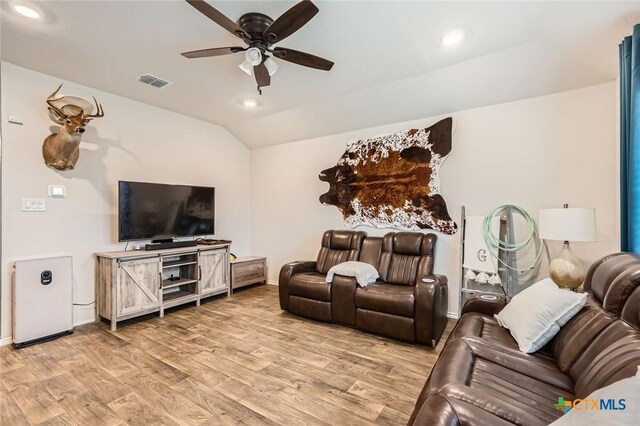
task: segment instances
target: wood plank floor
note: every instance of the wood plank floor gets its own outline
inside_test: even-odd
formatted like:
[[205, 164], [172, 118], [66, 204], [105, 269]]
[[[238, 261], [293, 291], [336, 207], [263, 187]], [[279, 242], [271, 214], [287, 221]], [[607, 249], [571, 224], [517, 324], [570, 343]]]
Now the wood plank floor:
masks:
[[401, 343], [344, 327], [311, 321], [282, 312], [279, 308], [276, 286], [259, 286], [239, 292], [231, 297], [210, 300], [200, 306], [171, 311], [166, 317], [128, 323], [112, 333], [102, 322], [78, 327], [73, 335], [19, 350], [8, 347], [0, 348], [0, 417], [3, 425], [123, 425], [175, 424], [186, 425], [244, 425], [297, 424], [329, 425], [405, 424], [421, 389], [453, 324], [451, 320], [437, 350]]

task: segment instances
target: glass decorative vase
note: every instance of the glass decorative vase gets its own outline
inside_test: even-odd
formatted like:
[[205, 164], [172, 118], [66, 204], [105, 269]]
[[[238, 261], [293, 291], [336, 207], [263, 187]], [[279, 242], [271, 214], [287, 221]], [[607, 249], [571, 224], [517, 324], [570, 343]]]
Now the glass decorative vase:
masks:
[[575, 255], [570, 248], [569, 242], [565, 241], [562, 249], [558, 256], [551, 261], [549, 269], [550, 269], [550, 276], [558, 286], [573, 289], [577, 289], [583, 283], [585, 276], [585, 270], [580, 261]]

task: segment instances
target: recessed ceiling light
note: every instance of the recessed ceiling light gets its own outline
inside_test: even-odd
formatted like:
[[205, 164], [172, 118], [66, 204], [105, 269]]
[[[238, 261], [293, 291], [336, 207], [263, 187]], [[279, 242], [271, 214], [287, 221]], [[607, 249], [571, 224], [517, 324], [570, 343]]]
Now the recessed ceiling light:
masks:
[[14, 5], [14, 10], [21, 15], [31, 19], [37, 19], [40, 17], [40, 13], [39, 13], [33, 9], [26, 6], [20, 5], [16, 5], [15, 7]]
[[441, 44], [446, 47], [448, 47], [460, 44], [464, 38], [464, 32], [461, 30], [454, 30], [445, 34], [441, 39]]
[[258, 104], [258, 103], [255, 99], [249, 98], [247, 98], [242, 101], [242, 105], [248, 108], [253, 108], [257, 106]]

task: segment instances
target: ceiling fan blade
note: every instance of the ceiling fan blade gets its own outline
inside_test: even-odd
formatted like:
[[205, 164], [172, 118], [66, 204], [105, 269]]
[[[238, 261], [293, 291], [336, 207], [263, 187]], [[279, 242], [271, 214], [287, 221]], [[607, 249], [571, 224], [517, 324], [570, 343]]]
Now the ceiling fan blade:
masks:
[[246, 50], [245, 48], [239, 47], [222, 47], [218, 48], [213, 48], [184, 52], [180, 54], [187, 58], [198, 58], [211, 57], [225, 55], [235, 53]]
[[219, 25], [240, 38], [248, 38], [248, 36], [240, 27], [237, 23], [233, 21], [209, 4], [202, 0], [185, 0], [193, 7]]
[[259, 87], [265, 87], [270, 85], [271, 78], [265, 65], [264, 62], [254, 67], [254, 73], [256, 81]]
[[277, 47], [273, 49], [273, 55], [280, 59], [300, 65], [317, 69], [328, 71], [333, 67], [334, 63], [330, 61], [320, 57], [303, 52], [287, 48], [279, 48]]
[[310, 0], [304, 0], [291, 8], [278, 18], [264, 31], [263, 36], [271, 43], [275, 43], [281, 41], [295, 32], [303, 26], [317, 14], [319, 10]]

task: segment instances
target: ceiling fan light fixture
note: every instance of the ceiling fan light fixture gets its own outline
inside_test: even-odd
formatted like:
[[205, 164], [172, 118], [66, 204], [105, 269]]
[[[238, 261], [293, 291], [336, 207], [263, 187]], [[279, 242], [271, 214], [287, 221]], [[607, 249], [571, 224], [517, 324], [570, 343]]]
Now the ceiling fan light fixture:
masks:
[[259, 65], [262, 61], [262, 54], [259, 48], [252, 47], [245, 51], [245, 59], [242, 64], [239, 65], [239, 68], [252, 77], [253, 73], [253, 67]]
[[246, 60], [239, 65], [238, 66], [240, 69], [250, 76], [254, 75], [253, 74], [253, 66], [251, 62]]
[[244, 13], [237, 21], [230, 19], [214, 7], [206, 0], [186, 0], [187, 3], [209, 19], [235, 36], [239, 37], [249, 47], [244, 48], [239, 46], [209, 48], [184, 52], [180, 55], [190, 59], [212, 57], [245, 52], [245, 56], [239, 67], [245, 73], [255, 78], [258, 93], [262, 95], [262, 88], [271, 86], [271, 78], [277, 71], [280, 65], [272, 59], [278, 58], [294, 64], [325, 71], [332, 70], [333, 62], [305, 52], [279, 47], [272, 48], [272, 44], [279, 43], [305, 26], [319, 11], [318, 7], [309, 0], [301, 0], [275, 20], [265, 14], [257, 12]]
[[269, 76], [273, 76], [278, 70], [279, 69], [279, 65], [270, 57], [268, 57], [265, 61], [264, 63], [267, 69]]
[[262, 55], [261, 50], [255, 47], [251, 48], [247, 49], [245, 53], [245, 61], [251, 62], [250, 63], [254, 66], [255, 66], [259, 65], [262, 61]]

